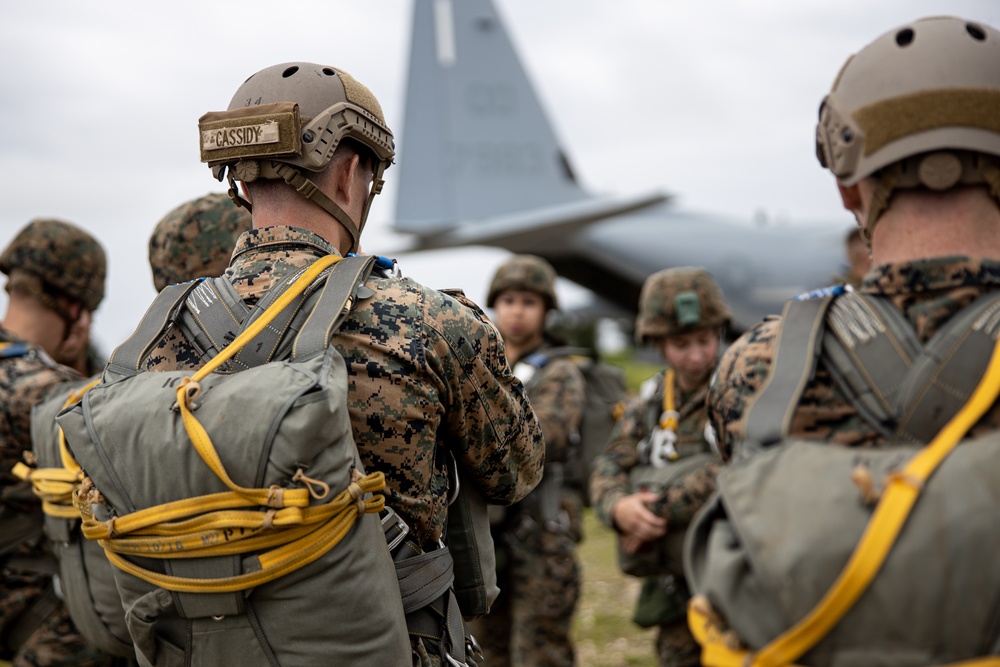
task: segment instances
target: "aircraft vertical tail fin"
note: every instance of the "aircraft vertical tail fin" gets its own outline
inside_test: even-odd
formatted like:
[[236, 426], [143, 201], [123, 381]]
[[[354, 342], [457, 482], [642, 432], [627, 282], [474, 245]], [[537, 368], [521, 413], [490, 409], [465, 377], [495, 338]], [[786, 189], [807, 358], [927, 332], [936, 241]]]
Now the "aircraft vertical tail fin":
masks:
[[588, 197], [577, 182], [491, 0], [415, 0], [404, 119], [395, 230], [429, 235], [453, 227], [456, 223], [575, 201]]

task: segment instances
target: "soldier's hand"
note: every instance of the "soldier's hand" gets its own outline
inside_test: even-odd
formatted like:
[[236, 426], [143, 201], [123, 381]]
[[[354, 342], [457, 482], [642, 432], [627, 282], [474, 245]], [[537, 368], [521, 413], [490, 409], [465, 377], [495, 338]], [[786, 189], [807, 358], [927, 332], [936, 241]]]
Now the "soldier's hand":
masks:
[[638, 548], [642, 542], [647, 542], [663, 536], [667, 529], [667, 522], [650, 511], [648, 506], [657, 499], [657, 493], [643, 491], [624, 497], [615, 504], [612, 511], [612, 518], [615, 525], [624, 537], [623, 544], [627, 550], [631, 544], [635, 543], [632, 551]]

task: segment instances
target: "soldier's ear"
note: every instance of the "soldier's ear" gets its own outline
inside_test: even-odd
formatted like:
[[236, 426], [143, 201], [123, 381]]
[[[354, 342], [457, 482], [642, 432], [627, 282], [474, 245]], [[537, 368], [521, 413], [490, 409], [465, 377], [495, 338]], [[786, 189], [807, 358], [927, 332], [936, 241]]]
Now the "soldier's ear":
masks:
[[242, 195], [246, 200], [252, 204], [252, 197], [246, 184], [243, 180], [239, 182], [239, 187], [241, 191]]

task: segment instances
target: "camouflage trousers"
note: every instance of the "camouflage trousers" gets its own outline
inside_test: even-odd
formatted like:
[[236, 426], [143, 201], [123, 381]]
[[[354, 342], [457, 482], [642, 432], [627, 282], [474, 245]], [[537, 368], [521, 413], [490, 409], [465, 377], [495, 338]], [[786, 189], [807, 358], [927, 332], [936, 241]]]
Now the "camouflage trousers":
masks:
[[659, 660], [659, 667], [696, 667], [701, 664], [700, 659], [701, 649], [691, 633], [685, 620], [679, 620], [666, 624], [660, 625], [656, 640], [656, 649]]
[[60, 601], [20, 647], [15, 648], [7, 645], [8, 636], [19, 620], [41, 597], [48, 587], [50, 578], [34, 575], [23, 575], [3, 570], [3, 589], [0, 593], [0, 659], [9, 660], [14, 667], [45, 667], [52, 666], [105, 667], [112, 665], [112, 656], [88, 645], [74, 625], [64, 604]]
[[575, 664], [575, 654], [570, 634], [571, 627], [581, 588], [580, 568], [576, 556], [578, 533], [566, 526], [544, 529], [536, 525], [533, 530], [520, 529], [495, 536], [498, 550], [506, 549], [506, 563], [501, 566], [503, 559], [498, 553], [498, 581], [501, 591], [488, 616], [472, 621], [472, 633], [482, 646], [486, 667], [570, 667]]

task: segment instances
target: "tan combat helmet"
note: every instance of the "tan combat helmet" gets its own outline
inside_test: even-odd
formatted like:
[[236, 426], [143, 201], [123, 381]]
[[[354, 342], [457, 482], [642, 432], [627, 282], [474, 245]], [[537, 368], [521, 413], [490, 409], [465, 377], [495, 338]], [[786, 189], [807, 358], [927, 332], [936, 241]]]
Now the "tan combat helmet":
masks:
[[105, 295], [106, 256], [101, 244], [87, 232], [65, 221], [54, 219], [35, 219], [28, 223], [0, 254], [0, 271], [11, 277], [6, 289], [24, 288], [68, 321], [72, 321], [53, 297], [65, 296], [80, 303], [88, 311], [95, 312]]
[[1000, 200], [1000, 77], [1000, 31], [984, 24], [955, 17], [935, 17], [918, 20], [882, 35], [846, 62], [821, 106], [815, 142], [820, 163], [832, 171], [844, 185], [850, 186], [869, 176], [877, 177], [879, 185], [865, 231], [870, 240], [871, 229], [896, 189], [921, 187], [942, 191], [958, 185], [989, 184], [994, 197]]
[[[248, 207], [248, 203], [239, 198], [234, 180], [282, 179], [338, 220], [353, 235], [352, 251], [356, 249], [374, 196], [382, 191], [384, 170], [391, 164], [394, 154], [393, 136], [386, 124], [379, 103], [369, 89], [342, 70], [312, 63], [298, 62], [272, 66], [253, 74], [236, 92], [226, 112], [209, 112], [199, 119], [201, 160], [209, 165], [218, 180], [228, 176], [234, 201]], [[372, 187], [360, 221], [356, 225], [339, 206], [320, 191], [309, 178], [308, 173], [322, 171], [330, 162], [336, 149], [344, 139], [351, 139], [372, 152], [375, 161]]]
[[546, 310], [557, 309], [558, 305], [555, 289], [556, 272], [550, 264], [542, 258], [533, 255], [523, 254], [513, 257], [499, 267], [491, 282], [487, 298], [487, 307], [493, 307], [498, 296], [503, 292], [509, 290], [519, 290], [535, 292], [541, 295], [545, 302]]
[[213, 193], [185, 203], [170, 211], [155, 227], [148, 244], [149, 260], [155, 286], [158, 291], [171, 284], [203, 277], [212, 277], [221, 275], [229, 265], [233, 250], [240, 235], [252, 227], [251, 213], [239, 207], [225, 194]]
[[636, 342], [641, 345], [662, 337], [676, 335], [707, 328], [719, 328], [728, 326], [731, 320], [731, 313], [716, 282], [710, 273], [701, 268], [680, 267], [662, 270], [651, 275], [643, 283], [635, 329]]

